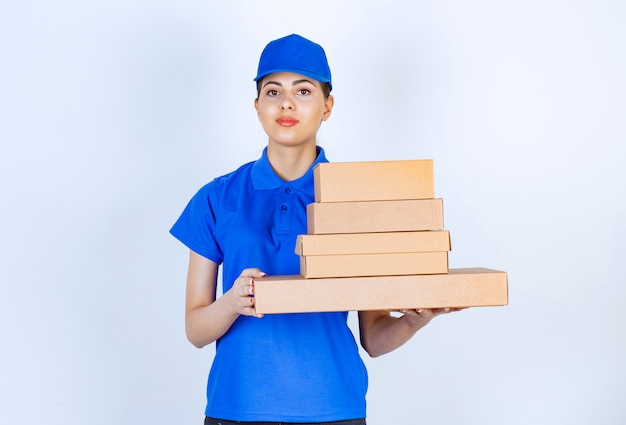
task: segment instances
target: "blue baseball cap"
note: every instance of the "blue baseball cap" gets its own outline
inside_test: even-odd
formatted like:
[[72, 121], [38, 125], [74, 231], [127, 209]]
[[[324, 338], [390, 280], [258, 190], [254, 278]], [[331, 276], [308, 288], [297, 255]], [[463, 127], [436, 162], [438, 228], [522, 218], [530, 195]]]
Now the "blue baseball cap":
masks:
[[261, 55], [258, 67], [257, 75], [254, 81], [258, 81], [267, 75], [278, 72], [292, 72], [304, 75], [320, 82], [327, 82], [332, 90], [331, 73], [324, 50], [321, 46], [297, 34], [293, 34], [288, 36], [272, 41], [266, 45]]

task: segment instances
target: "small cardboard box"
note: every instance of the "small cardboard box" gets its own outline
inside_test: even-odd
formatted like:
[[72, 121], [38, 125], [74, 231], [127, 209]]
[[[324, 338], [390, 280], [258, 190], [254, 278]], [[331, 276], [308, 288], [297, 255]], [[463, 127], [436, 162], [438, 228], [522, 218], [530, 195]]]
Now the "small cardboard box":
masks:
[[443, 201], [440, 197], [436, 199], [406, 200], [384, 201], [350, 202], [314, 203], [307, 205], [306, 213], [307, 217], [307, 234], [361, 233], [444, 230], [443, 215]]
[[448, 273], [448, 252], [412, 252], [342, 255], [324, 255], [300, 256], [300, 272], [303, 277], [310, 278], [354, 277], [363, 276], [387, 276], [421, 274], [435, 274]]
[[255, 307], [257, 313], [279, 313], [384, 310], [396, 310], [408, 308], [422, 308], [500, 306], [508, 304], [508, 285], [506, 272], [482, 268], [469, 268], [467, 269], [450, 269], [449, 274], [378, 277], [363, 277], [320, 279], [306, 279], [301, 276], [270, 276], [260, 279], [255, 279]]
[[337, 202], [387, 200], [416, 199], [429, 199], [434, 198], [434, 177], [432, 160], [401, 160], [397, 161], [349, 162], [335, 162], [318, 164], [314, 169], [315, 202]]
[[331, 234], [315, 234], [299, 235], [296, 242], [295, 252], [302, 256], [326, 255], [363, 254], [415, 252], [438, 252], [451, 250], [449, 230], [436, 231], [365, 233]]

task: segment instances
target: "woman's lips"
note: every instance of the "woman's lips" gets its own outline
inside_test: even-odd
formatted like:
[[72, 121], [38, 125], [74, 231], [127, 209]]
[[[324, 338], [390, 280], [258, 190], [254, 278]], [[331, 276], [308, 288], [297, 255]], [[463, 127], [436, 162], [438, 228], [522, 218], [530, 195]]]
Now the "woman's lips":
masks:
[[276, 121], [279, 125], [286, 127], [290, 127], [296, 125], [299, 121], [296, 119], [292, 117], [286, 116], [281, 116], [283, 117], [279, 117]]

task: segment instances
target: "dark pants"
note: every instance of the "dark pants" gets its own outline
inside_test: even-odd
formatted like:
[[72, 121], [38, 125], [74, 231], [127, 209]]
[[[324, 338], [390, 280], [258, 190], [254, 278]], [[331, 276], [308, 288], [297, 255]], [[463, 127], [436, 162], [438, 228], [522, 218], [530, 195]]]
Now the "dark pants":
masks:
[[365, 419], [358, 419], [329, 422], [307, 423], [299, 423], [277, 422], [243, 422], [224, 420], [207, 417], [205, 417], [204, 425], [366, 425]]

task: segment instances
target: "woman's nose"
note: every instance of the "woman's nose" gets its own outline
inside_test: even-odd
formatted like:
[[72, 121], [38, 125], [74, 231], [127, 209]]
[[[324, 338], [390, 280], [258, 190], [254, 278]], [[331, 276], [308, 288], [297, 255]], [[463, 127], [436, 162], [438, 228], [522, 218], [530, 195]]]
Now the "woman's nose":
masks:
[[281, 105], [282, 110], [291, 110], [295, 109], [295, 104], [292, 99], [288, 96], [286, 96], [283, 101], [282, 106]]

